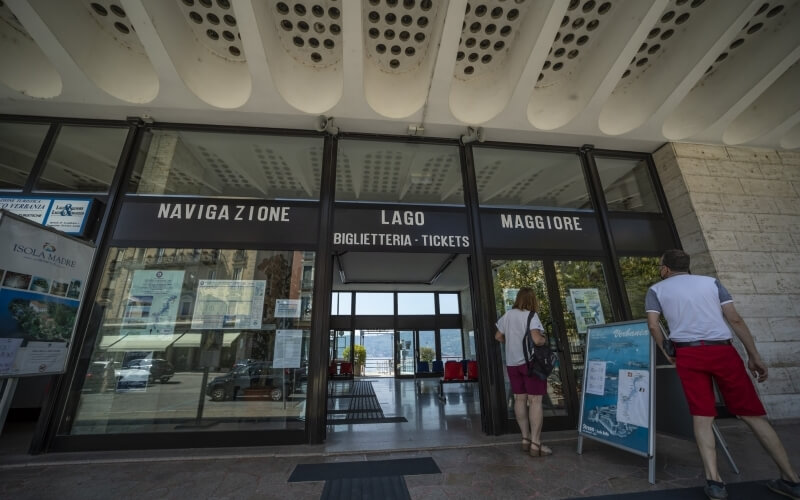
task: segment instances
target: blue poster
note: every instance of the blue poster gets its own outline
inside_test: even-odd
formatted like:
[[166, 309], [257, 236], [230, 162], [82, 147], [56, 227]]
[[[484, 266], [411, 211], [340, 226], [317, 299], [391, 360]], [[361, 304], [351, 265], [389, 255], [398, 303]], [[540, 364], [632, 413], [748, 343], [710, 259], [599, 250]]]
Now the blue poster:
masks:
[[579, 434], [597, 440], [647, 456], [651, 455], [652, 392], [653, 349], [646, 319], [627, 322], [588, 326], [583, 389], [581, 395], [581, 413]]

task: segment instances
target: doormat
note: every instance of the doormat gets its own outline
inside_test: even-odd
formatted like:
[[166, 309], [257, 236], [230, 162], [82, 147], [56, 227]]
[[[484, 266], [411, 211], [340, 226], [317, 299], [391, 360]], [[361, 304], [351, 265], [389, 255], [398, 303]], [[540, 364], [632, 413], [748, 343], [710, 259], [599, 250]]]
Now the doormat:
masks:
[[360, 478], [336, 479], [326, 481], [320, 499], [325, 500], [412, 500], [403, 476], [388, 477]]
[[395, 459], [391, 460], [338, 462], [311, 464], [298, 464], [290, 476], [287, 482], [324, 481], [343, 479], [369, 478], [429, 474], [439, 474], [441, 471], [435, 461], [430, 457], [421, 458]]
[[[383, 412], [370, 381], [356, 381], [352, 385], [348, 394], [335, 394], [329, 395], [329, 403], [327, 425], [341, 425], [358, 424], [407, 422], [406, 417], [386, 417]], [[348, 408], [344, 409], [337, 409], [331, 408], [334, 399], [345, 399], [349, 400]]]
[[[580, 497], [580, 500], [708, 500], [701, 485], [700, 487], [638, 492], [634, 493], [605, 495], [589, 497]], [[766, 487], [766, 481], [761, 480], [726, 484], [730, 499], [743, 499], [778, 500], [787, 498], [773, 492]], [[578, 496], [569, 500], [578, 500]]]

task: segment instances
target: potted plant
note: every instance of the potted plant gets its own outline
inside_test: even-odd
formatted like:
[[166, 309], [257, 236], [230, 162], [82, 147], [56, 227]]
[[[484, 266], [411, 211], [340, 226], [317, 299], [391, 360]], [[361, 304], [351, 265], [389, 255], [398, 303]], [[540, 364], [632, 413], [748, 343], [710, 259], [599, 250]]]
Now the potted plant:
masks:
[[[363, 345], [354, 345], [354, 357], [353, 361], [354, 365], [354, 376], [362, 376], [364, 372], [364, 368], [367, 354], [366, 349]], [[350, 346], [344, 349], [342, 354], [344, 359], [349, 361], [350, 357]]]

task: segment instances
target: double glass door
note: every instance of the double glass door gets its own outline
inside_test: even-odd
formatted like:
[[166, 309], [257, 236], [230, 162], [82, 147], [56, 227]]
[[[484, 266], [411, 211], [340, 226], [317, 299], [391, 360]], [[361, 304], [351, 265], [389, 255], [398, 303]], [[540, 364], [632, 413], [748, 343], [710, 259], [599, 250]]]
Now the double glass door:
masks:
[[436, 336], [435, 330], [397, 330], [397, 369], [396, 376], [401, 377], [407, 376], [408, 377], [414, 376], [417, 371], [420, 361], [427, 361], [429, 369], [433, 360], [437, 359]]
[[[537, 258], [527, 257], [491, 259], [496, 313], [498, 318], [513, 307], [517, 291], [524, 286], [534, 288], [540, 304], [538, 314], [548, 334], [551, 347], [558, 352], [559, 363], [548, 380], [548, 390], [543, 401], [546, 427], [550, 429], [565, 428], [574, 428], [577, 423], [579, 399], [583, 378], [586, 335], [589, 325], [616, 321], [606, 281], [606, 268], [603, 260], [590, 258], [572, 259]], [[506, 395], [512, 396], [506, 374]], [[509, 418], [513, 419], [513, 405], [509, 405]]]

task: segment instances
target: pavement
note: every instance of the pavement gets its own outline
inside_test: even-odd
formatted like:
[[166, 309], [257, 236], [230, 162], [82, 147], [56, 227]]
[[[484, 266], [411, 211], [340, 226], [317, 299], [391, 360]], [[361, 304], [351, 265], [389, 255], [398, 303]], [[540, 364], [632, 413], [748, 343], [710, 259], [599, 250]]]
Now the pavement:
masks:
[[[489, 436], [476, 443], [394, 451], [378, 450], [343, 451], [326, 449], [326, 444], [244, 448], [57, 453], [32, 456], [25, 452], [26, 441], [30, 436], [21, 425], [11, 422], [0, 438], [0, 498], [17, 500], [168, 499], [319, 499], [323, 493], [324, 481], [287, 482], [296, 465], [352, 461], [354, 469], [363, 461], [432, 457], [442, 473], [404, 476], [411, 499], [518, 499], [522, 498], [553, 499], [586, 497], [694, 487], [700, 488], [704, 483], [701, 463], [694, 442], [658, 434], [656, 442], [656, 484], [649, 484], [647, 459], [591, 440], [584, 440], [583, 455], [576, 454], [577, 437], [574, 430], [545, 433], [543, 441], [553, 448], [554, 455], [535, 459], [520, 451], [519, 435]], [[718, 424], [741, 474], [735, 474], [719, 449], [720, 469], [727, 483], [770, 479], [778, 476], [777, 469], [744, 424], [736, 419], [723, 419]], [[798, 421], [782, 421], [773, 423], [796, 468], [800, 465], [800, 426]], [[763, 498], [772, 498], [765, 487]], [[683, 498], [676, 490], [676, 498]]]

